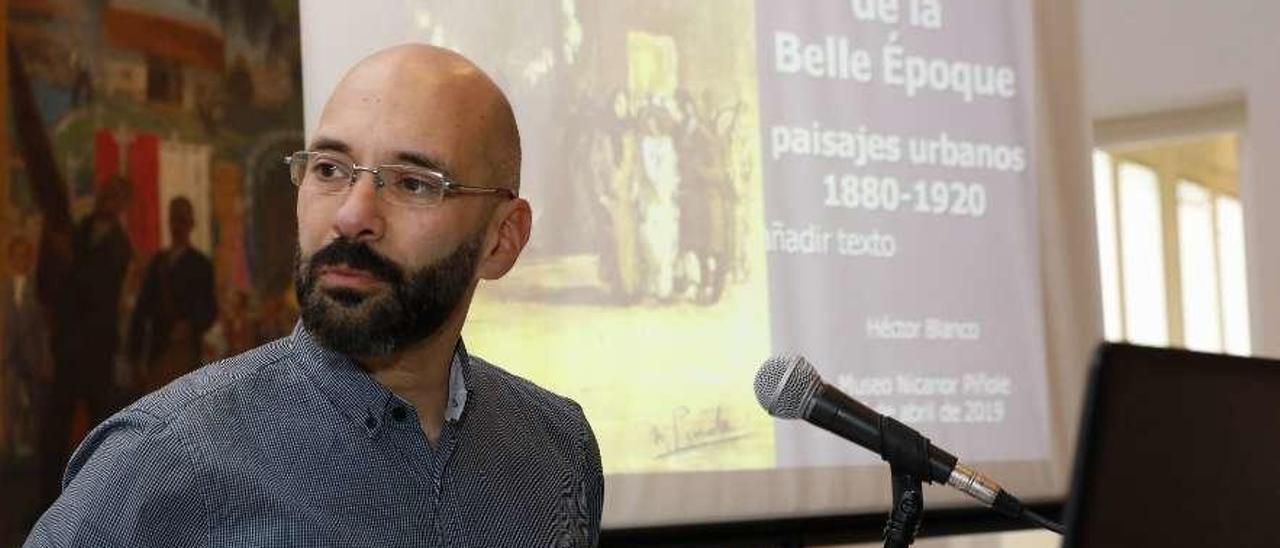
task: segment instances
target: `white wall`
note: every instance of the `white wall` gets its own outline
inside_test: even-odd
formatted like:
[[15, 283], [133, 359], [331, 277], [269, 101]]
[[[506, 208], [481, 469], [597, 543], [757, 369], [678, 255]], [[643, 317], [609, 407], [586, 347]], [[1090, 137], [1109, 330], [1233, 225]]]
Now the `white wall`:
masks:
[[1280, 3], [1273, 0], [1082, 0], [1082, 15], [1086, 97], [1093, 120], [1194, 106], [1234, 98], [1244, 98], [1247, 113], [1240, 183], [1245, 212], [1254, 352], [1280, 357], [1280, 216], [1267, 213], [1280, 207], [1280, 111]]

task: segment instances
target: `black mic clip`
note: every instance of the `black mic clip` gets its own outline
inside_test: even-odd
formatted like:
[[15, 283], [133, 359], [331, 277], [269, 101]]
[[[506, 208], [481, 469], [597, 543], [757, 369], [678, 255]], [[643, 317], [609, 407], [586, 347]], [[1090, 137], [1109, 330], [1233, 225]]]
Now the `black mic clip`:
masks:
[[897, 548], [911, 546], [919, 530], [923, 511], [923, 478], [929, 478], [929, 440], [913, 429], [890, 417], [882, 416], [880, 423], [882, 458], [890, 464], [893, 504], [884, 531], [884, 547]]

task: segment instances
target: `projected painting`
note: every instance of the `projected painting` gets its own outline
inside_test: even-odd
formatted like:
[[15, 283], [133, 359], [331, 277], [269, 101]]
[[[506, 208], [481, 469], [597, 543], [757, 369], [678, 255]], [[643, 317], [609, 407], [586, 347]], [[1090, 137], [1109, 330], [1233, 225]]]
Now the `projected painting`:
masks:
[[609, 489], [606, 522], [631, 525], [884, 510], [890, 498], [880, 458], [805, 422], [773, 420], [754, 401], [753, 374], [770, 354], [803, 353], [827, 382], [879, 411], [921, 430], [937, 444], [1030, 493], [1061, 493], [1052, 443], [1041, 276], [1039, 190], [1046, 167], [1039, 164], [1033, 2], [1026, 0], [934, 0], [488, 1], [383, 0], [371, 3], [303, 7], [307, 28], [378, 28], [339, 40], [307, 40], [308, 58], [333, 60], [308, 73], [308, 121], [347, 65], [371, 51], [410, 40], [456, 48], [492, 74], [513, 100], [524, 146], [523, 187], [535, 215], [531, 244], [506, 278], [482, 284], [464, 332], [469, 350], [582, 404], [600, 443]]
[[[523, 191], [535, 210], [534, 235], [517, 268], [501, 281], [482, 288], [464, 336], [482, 355], [549, 386], [573, 386], [569, 393], [586, 408], [611, 472], [710, 469], [769, 466], [774, 460], [770, 419], [761, 414], [748, 388], [758, 358], [768, 351], [764, 258], [759, 243], [761, 213], [753, 33], [749, 2], [556, 2], [490, 2], [485, 8], [504, 17], [478, 17], [474, 6], [445, 2], [412, 3], [420, 38], [466, 52], [495, 77], [514, 100], [524, 139]], [[522, 21], [521, 32], [508, 32], [510, 20]], [[715, 341], [740, 341], [729, 351]], [[744, 390], [724, 392], [725, 382]]]
[[295, 228], [292, 188], [279, 158], [302, 146], [302, 110], [297, 2], [158, 0], [8, 0], [9, 149], [0, 166], [0, 251], [0, 335], [0, 484], [5, 486], [0, 544], [13, 545], [55, 493], [61, 466], [88, 428], [133, 399], [200, 365], [288, 333], [296, 316], [290, 284]]
[[525, 146], [524, 191], [535, 211], [534, 240], [509, 277], [483, 287], [466, 332], [470, 349], [581, 402], [599, 438], [609, 473], [804, 468], [875, 464], [877, 458], [809, 425], [773, 421], [759, 408], [751, 389], [754, 370], [771, 353], [803, 352], [830, 383], [977, 461], [1035, 462], [1047, 455], [1043, 333], [1037, 256], [1031, 76], [1025, 2], [990, 0], [962, 9], [938, 0], [872, 2], [814, 1], [800, 9], [783, 1], [645, 2], [490, 2], [483, 6], [419, 0], [387, 3], [400, 13], [393, 40], [422, 40], [458, 49], [494, 75], [515, 103]]

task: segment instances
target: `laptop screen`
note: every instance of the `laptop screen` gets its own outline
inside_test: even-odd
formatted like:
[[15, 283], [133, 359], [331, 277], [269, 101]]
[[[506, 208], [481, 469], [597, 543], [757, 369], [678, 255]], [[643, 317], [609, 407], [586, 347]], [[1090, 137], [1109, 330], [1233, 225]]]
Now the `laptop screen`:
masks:
[[1069, 501], [1066, 546], [1275, 546], [1280, 544], [1280, 402], [1280, 362], [1173, 350], [1109, 344], [1100, 347], [1090, 382], [1077, 457], [1072, 496]]

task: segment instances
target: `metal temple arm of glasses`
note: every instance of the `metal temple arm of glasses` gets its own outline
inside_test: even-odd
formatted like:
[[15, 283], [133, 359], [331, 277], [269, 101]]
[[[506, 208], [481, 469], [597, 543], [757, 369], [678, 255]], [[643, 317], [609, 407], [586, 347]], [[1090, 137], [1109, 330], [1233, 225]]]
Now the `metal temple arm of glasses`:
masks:
[[477, 187], [450, 183], [445, 186], [446, 192], [466, 194], [488, 194], [499, 193], [504, 194], [509, 198], [516, 198], [517, 196], [513, 190], [507, 188], [485, 187]]

